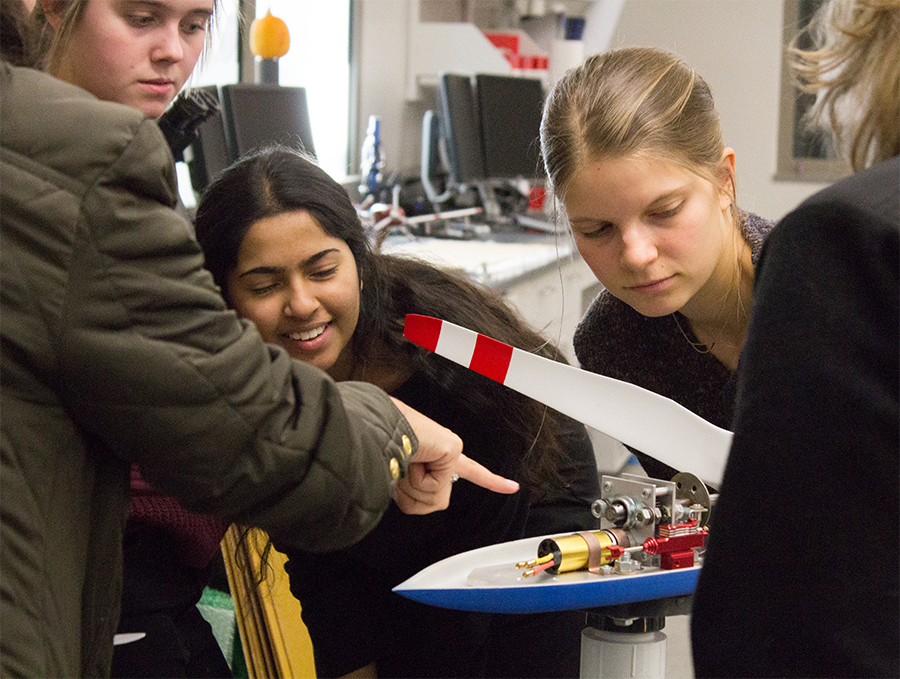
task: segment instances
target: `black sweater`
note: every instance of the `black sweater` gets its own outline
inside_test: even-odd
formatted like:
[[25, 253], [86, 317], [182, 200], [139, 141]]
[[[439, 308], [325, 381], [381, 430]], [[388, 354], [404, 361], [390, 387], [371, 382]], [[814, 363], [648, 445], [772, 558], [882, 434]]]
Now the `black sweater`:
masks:
[[[676, 401], [718, 427], [730, 429], [735, 404], [735, 384], [733, 373], [710, 353], [699, 353], [686, 341], [672, 315], [655, 318], [645, 317], [604, 289], [593, 302], [577, 328], [574, 340], [575, 353], [583, 369], [637, 385]], [[764, 241], [775, 223], [749, 213], [741, 213], [741, 229], [743, 237], [751, 247], [754, 267], [757, 263]], [[649, 477], [667, 480], [680, 470], [676, 470], [639, 451], [634, 451]], [[696, 341], [687, 322], [682, 318], [681, 326], [692, 341]]]
[[[589, 506], [600, 494], [595, 458], [584, 425], [567, 418], [559, 440], [568, 457], [559, 470], [568, 487], [546, 493], [538, 502], [526, 488], [512, 495], [496, 494], [461, 480], [454, 487], [449, 509], [423, 516], [404, 515], [393, 505], [370, 535], [349, 549], [321, 554], [290, 552], [287, 566], [292, 594], [301, 601], [303, 618], [312, 640], [318, 677], [340, 676], [376, 660], [379, 677], [471, 677], [476, 676], [577, 677], [584, 614], [577, 611], [529, 615], [496, 615], [444, 609], [412, 601], [390, 590], [430, 564], [460, 552], [524, 537], [598, 527]], [[476, 412], [448, 386], [417, 373], [392, 395], [460, 435], [466, 454], [496, 472], [516, 479], [529, 441], [504, 425], [496, 407]]]
[[765, 246], [757, 273], [754, 309], [738, 374], [738, 400], [733, 443], [694, 600], [692, 631], [695, 669], [697, 677], [900, 677], [900, 578], [898, 545], [900, 508], [900, 261], [900, 160], [895, 158], [849, 178], [809, 199], [779, 223]]

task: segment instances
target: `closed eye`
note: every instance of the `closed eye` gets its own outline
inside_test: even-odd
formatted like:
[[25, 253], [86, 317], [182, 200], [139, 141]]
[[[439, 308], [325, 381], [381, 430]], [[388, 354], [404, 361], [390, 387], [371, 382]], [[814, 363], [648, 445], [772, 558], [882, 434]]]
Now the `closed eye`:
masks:
[[189, 24], [185, 30], [186, 33], [191, 34], [195, 34], [201, 32], [205, 32], [208, 26], [204, 23], [194, 22]]
[[683, 207], [684, 203], [682, 202], [667, 210], [660, 211], [653, 213], [653, 216], [660, 219], [668, 219], [673, 217], [680, 213]]
[[148, 14], [130, 14], [128, 17], [128, 22], [133, 26], [137, 28], [145, 28], [150, 26], [154, 23], [155, 17]]
[[313, 278], [322, 279], [326, 279], [336, 274], [338, 269], [337, 265], [330, 268], [312, 272], [310, 275]]
[[589, 238], [595, 238], [609, 232], [615, 225], [611, 222], [603, 219], [581, 218], [576, 218], [570, 221], [570, 225], [575, 235], [580, 237]]
[[186, 32], [191, 34], [199, 32], [205, 32], [208, 28], [211, 19], [211, 15], [204, 12], [197, 12], [192, 16], [185, 19], [184, 24]]
[[256, 296], [264, 296], [272, 292], [279, 286], [275, 283], [270, 284], [257, 287], [250, 288], [251, 293]]

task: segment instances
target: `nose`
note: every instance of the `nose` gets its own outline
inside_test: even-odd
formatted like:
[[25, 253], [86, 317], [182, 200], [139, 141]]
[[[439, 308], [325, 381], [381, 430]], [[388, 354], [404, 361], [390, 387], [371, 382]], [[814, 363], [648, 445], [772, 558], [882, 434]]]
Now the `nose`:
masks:
[[657, 247], [653, 235], [652, 229], [639, 222], [635, 222], [624, 227], [620, 234], [622, 248], [621, 253], [621, 261], [624, 266], [635, 269], [643, 268], [654, 261], [658, 255]]
[[288, 316], [300, 318], [306, 318], [312, 315], [319, 306], [319, 302], [315, 295], [310, 293], [303, 281], [293, 281], [288, 289], [288, 294], [285, 302], [284, 313]]
[[151, 56], [154, 61], [164, 61], [174, 63], [180, 62], [184, 56], [184, 47], [182, 43], [181, 30], [177, 21], [166, 21], [157, 33]]

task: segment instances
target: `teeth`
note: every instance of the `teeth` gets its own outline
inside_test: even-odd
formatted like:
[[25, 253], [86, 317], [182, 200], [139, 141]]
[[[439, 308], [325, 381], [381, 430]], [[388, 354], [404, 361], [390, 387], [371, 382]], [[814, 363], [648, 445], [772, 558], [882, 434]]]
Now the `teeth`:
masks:
[[324, 332], [326, 326], [322, 325], [312, 330], [305, 332], [297, 332], [289, 334], [290, 339], [306, 341], [316, 338]]

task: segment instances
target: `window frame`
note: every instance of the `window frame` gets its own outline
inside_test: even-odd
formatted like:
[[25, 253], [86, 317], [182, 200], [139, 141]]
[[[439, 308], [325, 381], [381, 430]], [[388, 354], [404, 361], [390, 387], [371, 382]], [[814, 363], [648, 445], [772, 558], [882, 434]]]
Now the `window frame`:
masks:
[[[815, 8], [828, 0], [784, 0], [784, 30], [779, 115], [778, 151], [776, 179], [784, 181], [821, 182], [831, 183], [849, 175], [851, 171], [849, 164], [835, 154], [830, 138], [823, 133], [812, 133], [805, 129], [802, 119], [804, 113], [814, 100], [814, 95], [803, 93], [798, 90], [789, 64], [789, 46], [799, 31], [807, 25]], [[815, 146], [817, 151], [809, 155], [797, 154], [797, 148]]]

